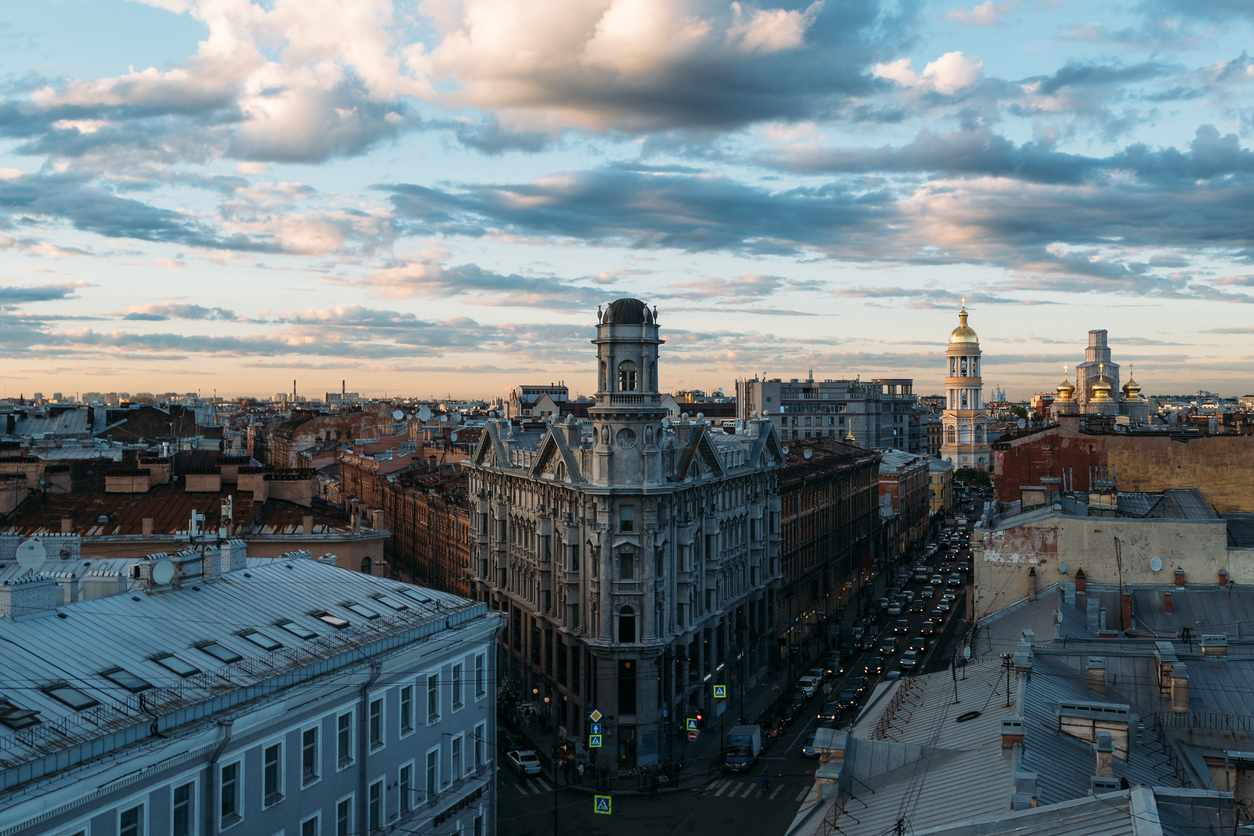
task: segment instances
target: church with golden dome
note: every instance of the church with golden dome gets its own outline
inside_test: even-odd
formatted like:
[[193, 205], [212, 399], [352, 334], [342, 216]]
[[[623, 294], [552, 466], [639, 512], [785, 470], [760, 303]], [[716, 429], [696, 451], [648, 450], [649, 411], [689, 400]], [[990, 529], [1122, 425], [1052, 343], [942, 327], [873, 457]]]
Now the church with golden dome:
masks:
[[1132, 374], [1123, 386], [1119, 386], [1119, 365], [1112, 360], [1107, 330], [1089, 330], [1084, 362], [1076, 365], [1075, 384], [1070, 381], [1066, 368], [1062, 381], [1058, 384], [1052, 408], [1053, 417], [1077, 415], [1097, 415], [1123, 419], [1132, 424], [1148, 423], [1150, 415], [1150, 405]]
[[982, 398], [981, 351], [978, 336], [968, 323], [969, 316], [964, 300], [958, 315], [959, 324], [951, 333], [947, 346], [946, 407], [942, 415], [942, 441], [940, 456], [955, 467], [988, 470], [991, 462], [988, 438], [988, 413]]

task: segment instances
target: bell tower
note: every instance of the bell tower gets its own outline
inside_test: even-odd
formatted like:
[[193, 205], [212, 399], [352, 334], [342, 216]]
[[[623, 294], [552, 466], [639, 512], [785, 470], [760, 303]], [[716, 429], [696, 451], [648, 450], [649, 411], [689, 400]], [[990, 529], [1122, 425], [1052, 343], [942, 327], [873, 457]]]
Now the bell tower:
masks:
[[659, 449], [661, 421], [668, 413], [660, 401], [658, 365], [660, 344], [657, 311], [638, 299], [623, 297], [598, 310], [597, 334], [593, 342], [597, 347], [598, 381], [596, 404], [588, 411], [596, 432], [595, 457], [592, 482], [605, 485], [634, 485], [661, 481]]

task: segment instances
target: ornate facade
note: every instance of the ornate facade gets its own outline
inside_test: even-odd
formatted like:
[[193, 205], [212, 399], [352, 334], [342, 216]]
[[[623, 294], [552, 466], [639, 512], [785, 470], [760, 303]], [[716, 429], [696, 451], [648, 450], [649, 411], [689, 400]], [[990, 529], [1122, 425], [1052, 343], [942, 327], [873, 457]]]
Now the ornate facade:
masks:
[[944, 436], [940, 456], [958, 468], [988, 469], [990, 465], [990, 451], [987, 435], [988, 414], [982, 398], [981, 351], [977, 334], [968, 324], [968, 314], [964, 302], [959, 313], [959, 326], [951, 332], [947, 348], [946, 406], [942, 418]]
[[699, 708], [713, 718], [728, 709], [728, 701], [712, 702], [712, 684], [727, 684], [732, 703], [763, 674], [771, 651], [772, 591], [780, 583], [780, 514], [775, 472], [783, 460], [770, 420], [753, 419], [734, 435], [714, 429], [703, 420], [670, 419], [659, 394], [659, 330], [656, 312], [637, 299], [619, 299], [597, 314], [598, 393], [588, 419], [551, 423], [541, 431], [522, 431], [506, 422], [490, 422], [468, 466], [472, 507], [471, 552], [476, 595], [507, 615], [502, 641], [504, 669], [553, 705], [560, 733], [586, 745], [589, 714], [597, 708], [603, 715], [604, 748], [593, 751], [603, 767], [627, 767], [680, 756], [682, 721]]

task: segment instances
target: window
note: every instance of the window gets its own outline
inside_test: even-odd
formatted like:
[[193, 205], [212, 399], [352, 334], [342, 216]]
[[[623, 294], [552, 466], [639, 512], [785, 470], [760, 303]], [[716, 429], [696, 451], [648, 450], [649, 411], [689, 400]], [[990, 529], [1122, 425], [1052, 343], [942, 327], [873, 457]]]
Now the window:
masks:
[[289, 620], [277, 622], [276, 626], [299, 638], [307, 640], [315, 638], [317, 633], [308, 628]]
[[630, 505], [625, 505], [620, 507], [620, 530], [624, 532], [634, 532], [635, 507]]
[[407, 685], [399, 689], [400, 714], [399, 723], [400, 735], [404, 736], [413, 732], [414, 728], [414, 685]]
[[637, 390], [638, 384], [638, 370], [636, 365], [633, 361], [625, 360], [619, 364], [618, 368], [619, 376], [619, 390], [623, 392], [633, 392]]
[[618, 576], [618, 580], [630, 581], [635, 579], [635, 554], [633, 550], [627, 548], [620, 550], [618, 557], [618, 565], [619, 569]]
[[381, 594], [376, 594], [371, 596], [373, 600], [391, 610], [399, 612], [408, 610], [408, 606], [402, 602], [386, 597]]
[[271, 651], [279, 649], [283, 646], [280, 642], [254, 629], [242, 631], [239, 635], [246, 640], [255, 645], [265, 650]]
[[452, 668], [452, 710], [456, 711], [464, 707], [464, 700], [463, 696], [464, 684], [463, 680], [464, 670], [464, 664], [459, 662], [454, 664]]
[[414, 765], [412, 761], [400, 767], [398, 779], [398, 791], [399, 797], [398, 801], [400, 813], [403, 817], [414, 809], [414, 787], [413, 782]]
[[[482, 699], [487, 693], [487, 653], [478, 653], [475, 657], [475, 697], [476, 701]], [[577, 625], [577, 615], [574, 620]]]
[[360, 604], [352, 602], [347, 602], [342, 606], [350, 611], [367, 619], [372, 620], [380, 617], [378, 611]]
[[145, 836], [145, 808], [142, 803], [122, 810], [119, 815], [118, 828], [119, 836]]
[[353, 712], [350, 711], [337, 716], [337, 759], [340, 770], [353, 763], [352, 746], [353, 742]]
[[353, 795], [349, 796], [338, 801], [336, 807], [336, 829], [335, 836], [352, 836], [353, 824]]
[[473, 820], [472, 831], [472, 836], [484, 836], [484, 818], [482, 812], [477, 812]]
[[138, 693], [153, 687], [149, 682], [121, 668], [116, 667], [102, 672], [102, 676], [114, 684], [124, 688], [131, 693]]
[[314, 815], [302, 821], [300, 827], [300, 832], [301, 836], [320, 836], [320, 814], [315, 813]]
[[44, 693], [65, 705], [75, 710], [83, 710], [98, 704], [96, 700], [85, 693], [64, 683], [58, 683], [44, 689]]
[[39, 723], [39, 712], [21, 707], [4, 698], [0, 698], [0, 724], [14, 730], [18, 730], [30, 727]]
[[474, 770], [477, 774], [486, 764], [486, 722], [481, 722], [475, 726], [473, 733], [473, 762]]
[[220, 829], [225, 829], [239, 822], [242, 816], [241, 791], [241, 782], [242, 762], [237, 761], [221, 766], [220, 771]]
[[630, 606], [625, 606], [620, 610], [618, 622], [618, 639], [620, 643], [632, 643], [636, 642], [635, 620], [634, 610]]
[[318, 780], [319, 776], [319, 741], [320, 729], [318, 725], [302, 730], [302, 787], [307, 786]]
[[380, 779], [370, 784], [368, 792], [368, 833], [374, 833], [383, 829], [384, 781]]
[[153, 658], [152, 661], [169, 671], [181, 677], [187, 677], [192, 676], [200, 672], [198, 668], [188, 663], [179, 657], [171, 654], [163, 654]]
[[350, 623], [347, 620], [326, 611], [316, 611], [311, 614], [328, 625], [338, 629], [343, 629], [349, 626]]
[[206, 654], [223, 663], [231, 663], [239, 661], [242, 657], [239, 654], [215, 641], [208, 641], [198, 644], [197, 648]]
[[282, 743], [277, 743], [264, 748], [262, 753], [263, 791], [262, 805], [264, 809], [282, 800], [284, 787], [283, 770]]
[[372, 752], [384, 746], [384, 732], [383, 719], [384, 701], [381, 697], [370, 701], [368, 714], [369, 744]]
[[437, 797], [439, 784], [439, 748], [430, 750], [426, 754], [426, 774], [425, 778], [426, 794], [426, 801], [429, 803]]
[[459, 734], [451, 738], [450, 765], [450, 780], [454, 781], [458, 779], [462, 776], [464, 770], [463, 761], [463, 746], [464, 740], [463, 736]]
[[188, 782], [174, 788], [172, 798], [172, 836], [192, 836], [196, 832], [195, 823], [195, 782]]
[[435, 723], [439, 720], [439, 682], [438, 674], [427, 674], [427, 724], [431, 725]]

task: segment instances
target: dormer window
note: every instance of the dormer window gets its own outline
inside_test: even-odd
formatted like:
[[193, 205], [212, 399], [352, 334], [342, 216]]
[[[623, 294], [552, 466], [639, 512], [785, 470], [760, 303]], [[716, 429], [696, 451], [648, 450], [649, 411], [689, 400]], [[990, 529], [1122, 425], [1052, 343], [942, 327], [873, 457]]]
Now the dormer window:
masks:
[[618, 368], [619, 378], [619, 389], [623, 392], [633, 392], [638, 390], [638, 369], [636, 365], [633, 361], [627, 360], [619, 364]]

